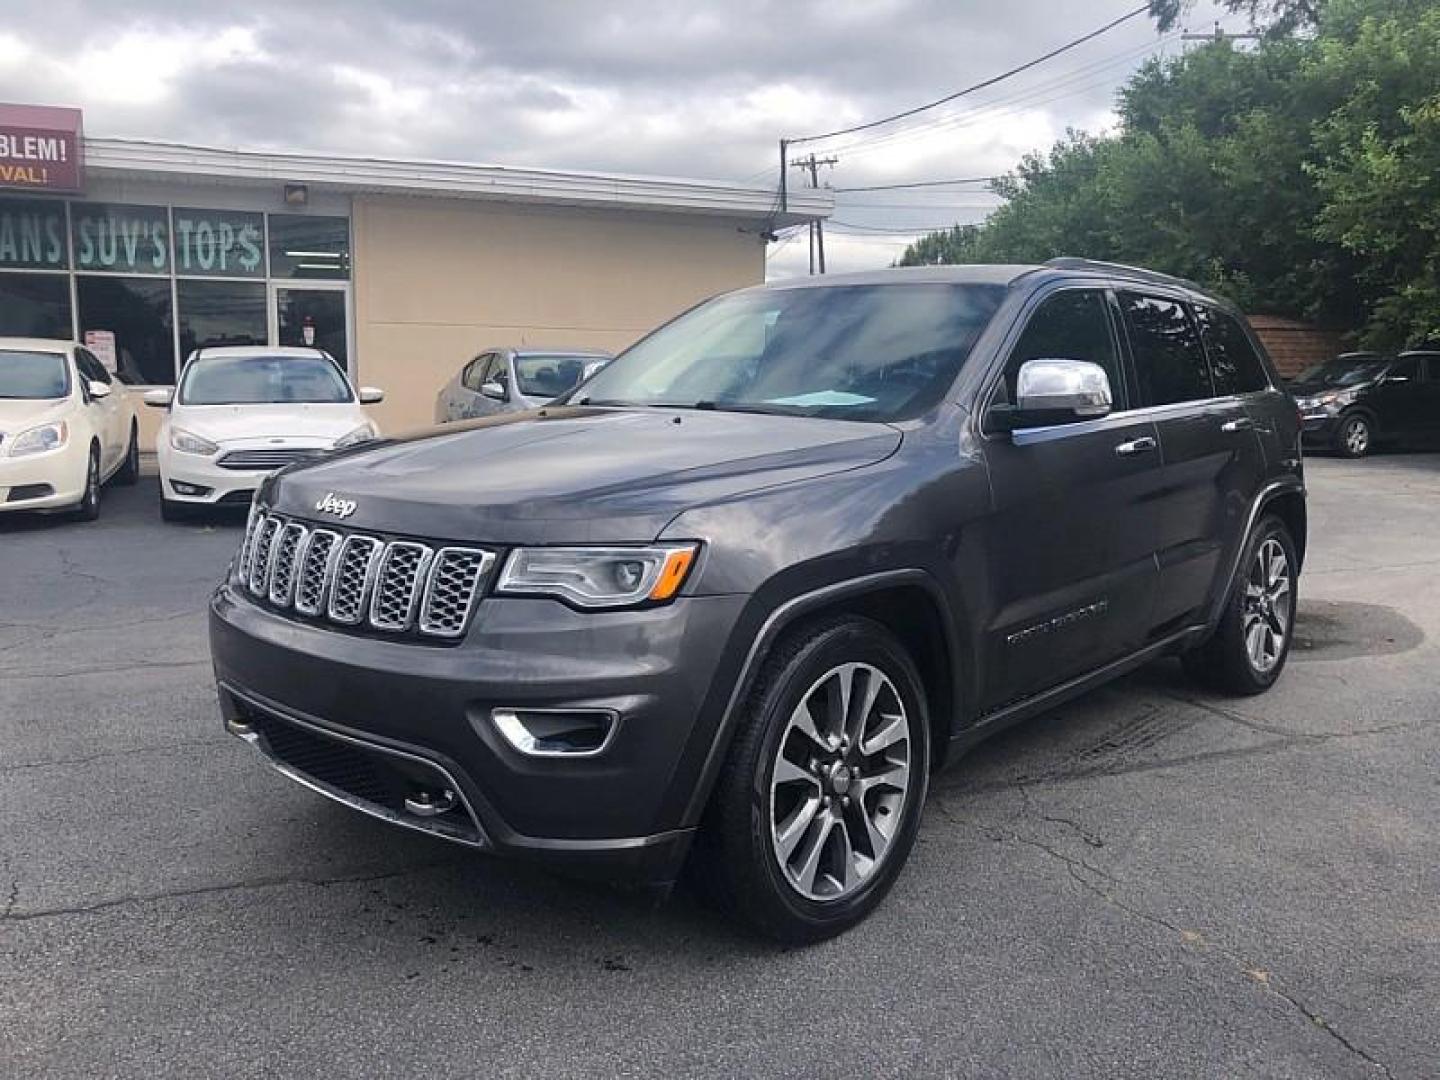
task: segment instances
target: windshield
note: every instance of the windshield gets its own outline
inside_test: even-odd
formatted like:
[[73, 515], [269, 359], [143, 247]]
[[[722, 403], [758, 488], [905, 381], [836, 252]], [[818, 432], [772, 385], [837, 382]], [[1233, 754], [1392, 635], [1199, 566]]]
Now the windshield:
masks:
[[350, 388], [332, 360], [322, 356], [207, 356], [202, 355], [186, 366], [179, 393], [179, 402], [188, 405], [221, 405], [279, 403], [346, 403], [352, 400]]
[[551, 399], [569, 392], [580, 382], [587, 368], [603, 360], [601, 356], [572, 354], [538, 355], [523, 354], [516, 357], [514, 363], [519, 392], [526, 397]]
[[1305, 370], [1294, 382], [1298, 385], [1310, 385], [1327, 387], [1356, 385], [1372, 381], [1380, 376], [1390, 362], [1384, 358], [1373, 358], [1338, 357], [1323, 362]]
[[0, 350], [0, 399], [30, 399], [37, 400], [65, 398], [69, 393], [68, 366], [63, 355], [58, 353], [10, 350]]
[[971, 348], [1006, 294], [1004, 285], [904, 284], [762, 290], [720, 297], [686, 313], [633, 346], [587, 382], [578, 404], [633, 404], [830, 416], [873, 421], [899, 420], [919, 414], [939, 401], [968, 357]]

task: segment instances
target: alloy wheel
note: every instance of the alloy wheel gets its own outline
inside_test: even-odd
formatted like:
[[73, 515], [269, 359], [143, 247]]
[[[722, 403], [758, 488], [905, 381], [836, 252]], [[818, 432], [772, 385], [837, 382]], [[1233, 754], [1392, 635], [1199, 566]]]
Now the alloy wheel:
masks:
[[1275, 538], [1268, 538], [1258, 549], [1244, 587], [1242, 630], [1247, 654], [1254, 670], [1262, 675], [1271, 671], [1283, 656], [1291, 623], [1291, 613], [1294, 594], [1289, 560], [1282, 545]]
[[1346, 426], [1343, 436], [1347, 452], [1354, 456], [1362, 456], [1368, 448], [1370, 440], [1370, 435], [1368, 425], [1364, 419], [1357, 417], [1350, 420]]
[[879, 668], [866, 663], [846, 663], [833, 668], [814, 682], [791, 714], [777, 746], [770, 787], [769, 812], [772, 853], [789, 884], [808, 900], [830, 902], [850, 896], [871, 879], [883, 862], [902, 823], [911, 777], [912, 750], [907, 710], [894, 684]]

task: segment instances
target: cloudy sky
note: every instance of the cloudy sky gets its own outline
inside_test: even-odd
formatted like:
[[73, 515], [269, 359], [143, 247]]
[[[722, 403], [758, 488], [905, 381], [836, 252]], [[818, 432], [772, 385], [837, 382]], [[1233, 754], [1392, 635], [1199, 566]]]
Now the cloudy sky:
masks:
[[[0, 100], [82, 106], [88, 133], [242, 147], [314, 150], [727, 179], [774, 185], [778, 139], [830, 131], [930, 101], [1046, 52], [1137, 7], [1139, 0], [624, 0], [305, 0], [210, 3], [182, 0], [0, 0]], [[838, 188], [1002, 173], [1027, 151], [1046, 147], [1070, 126], [1097, 132], [1111, 125], [1114, 89], [1148, 57], [1185, 47], [1141, 16], [1022, 75], [901, 125], [813, 144], [816, 152], [840, 159], [821, 179]], [[916, 230], [982, 218], [996, 200], [979, 184], [907, 191], [841, 192], [826, 246], [832, 271], [889, 264]], [[797, 236], [771, 249], [771, 276], [806, 271], [805, 237]], [[1188, 22], [1199, 30], [1213, 26], [1211, 0], [1199, 0]]]

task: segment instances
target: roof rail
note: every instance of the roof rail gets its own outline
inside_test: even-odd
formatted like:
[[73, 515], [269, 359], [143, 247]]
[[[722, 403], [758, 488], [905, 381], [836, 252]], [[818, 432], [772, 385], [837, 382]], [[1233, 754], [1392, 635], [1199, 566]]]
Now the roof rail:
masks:
[[1045, 261], [1044, 266], [1054, 269], [1089, 270], [1140, 281], [1176, 285], [1199, 292], [1205, 291], [1200, 285], [1191, 280], [1146, 269], [1117, 263], [1074, 257], [1057, 257]]

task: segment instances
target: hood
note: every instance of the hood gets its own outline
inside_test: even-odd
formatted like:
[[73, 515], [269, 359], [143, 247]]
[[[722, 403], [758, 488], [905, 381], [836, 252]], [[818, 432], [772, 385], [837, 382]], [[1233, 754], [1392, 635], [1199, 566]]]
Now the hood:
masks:
[[0, 434], [14, 434], [48, 421], [63, 418], [68, 413], [72, 399], [0, 399]]
[[666, 409], [550, 408], [537, 412], [512, 413], [428, 429], [401, 439], [360, 447], [285, 471], [274, 479], [266, 500], [284, 512], [320, 521], [315, 505], [328, 494], [357, 504], [344, 526], [459, 541], [509, 543], [645, 542], [654, 539], [679, 512], [705, 502], [875, 463], [892, 454], [902, 441], [899, 431], [885, 424], [801, 417]]
[[169, 423], [221, 445], [264, 444], [276, 438], [297, 443], [309, 442], [326, 447], [367, 420], [360, 406], [354, 403], [310, 404], [302, 403], [278, 403], [272, 404], [220, 405], [176, 405], [169, 414]]

